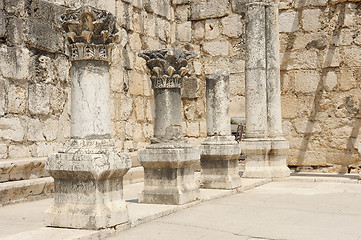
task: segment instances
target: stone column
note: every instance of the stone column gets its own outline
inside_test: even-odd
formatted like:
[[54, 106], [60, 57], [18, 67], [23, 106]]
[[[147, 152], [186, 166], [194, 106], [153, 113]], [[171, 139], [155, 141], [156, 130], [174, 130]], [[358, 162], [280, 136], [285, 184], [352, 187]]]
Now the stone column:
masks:
[[222, 70], [206, 77], [206, 96], [207, 130], [207, 137], [201, 146], [201, 187], [215, 189], [233, 189], [241, 186], [241, 179], [239, 175], [238, 164], [238, 158], [241, 152], [240, 147], [231, 134], [231, 127], [229, 114], [230, 100], [229, 74], [227, 70]]
[[187, 79], [187, 68], [188, 60], [196, 54], [187, 51], [168, 49], [162, 49], [160, 50], [143, 51], [138, 55], [145, 59], [151, 74], [152, 87], [154, 91], [155, 106], [154, 129], [154, 137], [151, 141], [151, 143], [146, 149], [138, 151], [138, 157], [141, 164], [144, 168], [144, 190], [142, 193], [141, 202], [147, 203], [166, 204], [183, 204], [197, 199], [199, 195], [199, 188], [194, 175], [195, 167], [199, 161], [200, 157], [200, 152], [189, 145], [183, 135], [181, 124], [182, 117], [181, 110], [181, 93], [182, 81]]
[[126, 204], [123, 198], [123, 177], [131, 166], [131, 161], [129, 156], [116, 150], [110, 133], [111, 129], [109, 100], [110, 92], [109, 65], [112, 44], [115, 39], [116, 28], [114, 16], [107, 12], [93, 8], [87, 6], [68, 12], [62, 16], [63, 27], [67, 34], [72, 65], [71, 70], [72, 85], [71, 132], [71, 138], [58, 153], [50, 155], [46, 163], [46, 168], [54, 179], [55, 189], [53, 205], [48, 209], [46, 222], [47, 226], [88, 229], [98, 229], [112, 227], [128, 221], [128, 213]]
[[286, 164], [286, 155], [289, 147], [287, 142], [282, 136], [282, 121], [281, 117], [280, 84], [279, 42], [278, 23], [278, 1], [270, 0], [259, 0], [257, 1], [252, 1], [246, 5], [246, 51], [247, 55], [246, 66], [246, 137], [241, 144], [242, 151], [246, 156], [244, 177], [249, 178], [281, 178], [289, 176], [289, 170]]
[[[361, 141], [358, 146], [358, 151], [361, 156]], [[359, 179], [361, 179], [361, 172], [359, 172]], [[361, 157], [360, 160], [361, 162]]]

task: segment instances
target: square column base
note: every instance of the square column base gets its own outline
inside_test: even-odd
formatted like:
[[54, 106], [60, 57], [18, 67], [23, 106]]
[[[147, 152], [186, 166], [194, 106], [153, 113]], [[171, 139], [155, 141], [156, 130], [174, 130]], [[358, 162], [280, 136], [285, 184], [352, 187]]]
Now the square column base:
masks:
[[[126, 154], [120, 153], [112, 147], [94, 148], [94, 145], [105, 145], [110, 142], [103, 140], [96, 141], [92, 140], [77, 140], [70, 143], [72, 146], [58, 153], [50, 155], [46, 164], [46, 168], [54, 179], [55, 192], [53, 205], [47, 211], [46, 226], [97, 230], [111, 227], [128, 222], [128, 213], [126, 204], [123, 198], [123, 177], [131, 166], [131, 158]], [[79, 144], [84, 146], [79, 148]]]
[[179, 205], [194, 201], [199, 199], [199, 187], [195, 178], [195, 168], [200, 158], [200, 154], [199, 149], [191, 148], [188, 144], [185, 146], [178, 146], [159, 144], [152, 144], [146, 149], [138, 151], [138, 157], [141, 164], [144, 168], [144, 190], [139, 202], [153, 204], [158, 204]]
[[[361, 156], [361, 141], [358, 146], [358, 151]], [[359, 179], [361, 179], [361, 171], [359, 174]], [[361, 160], [361, 159], [360, 158], [360, 160]]]
[[242, 186], [241, 179], [239, 175], [238, 162], [238, 158], [241, 152], [239, 144], [235, 141], [233, 137], [218, 137], [207, 137], [201, 146], [201, 187], [209, 189], [232, 189]]
[[246, 156], [245, 165], [245, 170], [242, 177], [245, 178], [256, 178], [271, 179], [284, 178], [290, 176], [290, 171], [288, 167], [286, 162], [287, 154], [287, 150], [289, 149], [289, 145], [286, 140], [281, 138], [275, 139], [246, 139], [241, 142], [242, 153]]

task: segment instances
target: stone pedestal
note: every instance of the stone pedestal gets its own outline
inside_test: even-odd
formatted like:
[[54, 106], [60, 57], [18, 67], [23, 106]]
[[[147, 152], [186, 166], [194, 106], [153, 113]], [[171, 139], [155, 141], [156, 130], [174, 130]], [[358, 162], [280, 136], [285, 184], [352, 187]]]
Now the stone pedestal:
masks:
[[263, 138], [259, 139], [255, 138], [249, 138], [251, 139], [246, 139], [241, 142], [241, 146], [242, 152], [246, 158], [246, 167], [245, 171], [241, 177], [248, 178], [259, 178], [274, 179], [287, 177], [290, 175], [290, 171], [287, 166], [286, 163], [287, 152], [289, 148], [288, 140], [282, 139], [269, 139]]
[[194, 175], [195, 167], [199, 161], [200, 157], [200, 151], [191, 147], [183, 136], [181, 124], [182, 115], [181, 112], [181, 93], [182, 81], [187, 79], [187, 60], [195, 55], [191, 52], [171, 49], [160, 49], [162, 50], [144, 51], [138, 55], [147, 60], [147, 66], [151, 72], [152, 89], [154, 89], [155, 107], [154, 128], [154, 137], [147, 148], [138, 152], [138, 157], [141, 164], [144, 168], [144, 189], [140, 201], [144, 203], [171, 204], [182, 204], [196, 200], [199, 195], [199, 188]]
[[249, 178], [281, 178], [289, 176], [289, 170], [286, 164], [287, 151], [289, 147], [287, 142], [283, 137], [282, 129], [281, 106], [279, 47], [278, 18], [278, 1], [258, 1], [246, 4], [246, 58], [246, 137], [241, 144], [242, 151], [246, 158], [245, 163], [245, 171], [242, 177]]
[[224, 189], [233, 189], [241, 186], [241, 179], [239, 175], [238, 164], [238, 158], [241, 151], [239, 145], [231, 134], [231, 127], [229, 113], [230, 99], [229, 78], [229, 74], [227, 70], [222, 70], [206, 77], [206, 101], [207, 107], [206, 111], [207, 115], [207, 137], [201, 146], [201, 188]]
[[199, 196], [199, 187], [196, 181], [194, 173], [200, 156], [199, 150], [193, 148], [187, 143], [182, 144], [178, 143], [169, 143], [167, 144], [152, 144], [147, 149], [138, 151], [138, 157], [141, 164], [144, 168], [144, 189], [140, 201], [144, 203], [163, 204], [171, 204], [175, 205], [187, 203], [196, 200]]
[[[358, 146], [358, 151], [361, 156], [361, 141]], [[359, 179], [361, 179], [361, 171], [359, 174]], [[360, 160], [361, 162], [361, 157]]]
[[233, 189], [241, 186], [241, 179], [239, 175], [238, 160], [240, 153], [240, 147], [238, 143], [234, 140], [234, 137], [230, 136], [214, 136], [210, 137], [207, 137], [205, 141], [201, 144], [201, 188], [218, 189]]
[[100, 229], [114, 226], [128, 221], [128, 213], [125, 201], [123, 199], [123, 177], [131, 166], [131, 160], [129, 156], [118, 151], [114, 148], [114, 144], [111, 139], [93, 140], [88, 139], [86, 140], [69, 140], [65, 147], [55, 154], [50, 155], [46, 164], [46, 169], [54, 179], [55, 192], [54, 195], [54, 203], [47, 211], [46, 226], [87, 229]]
[[114, 17], [109, 13], [86, 6], [62, 15], [63, 26], [68, 36], [70, 55], [72, 63], [71, 75], [72, 81], [71, 138], [58, 153], [50, 155], [46, 163], [46, 169], [54, 179], [55, 190], [54, 195], [54, 203], [47, 211], [46, 226], [88, 229], [99, 229], [111, 227], [124, 223], [128, 221], [128, 211], [123, 196], [123, 177], [131, 166], [131, 160], [129, 156], [116, 150], [111, 138], [109, 97], [110, 93], [109, 76], [109, 66], [111, 47], [116, 30]]

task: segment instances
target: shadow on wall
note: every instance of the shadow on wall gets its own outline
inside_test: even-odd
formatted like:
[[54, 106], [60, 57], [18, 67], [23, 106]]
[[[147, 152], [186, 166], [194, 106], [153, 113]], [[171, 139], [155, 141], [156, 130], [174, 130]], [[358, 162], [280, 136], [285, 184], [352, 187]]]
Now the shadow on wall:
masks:
[[[313, 130], [316, 118], [320, 108], [320, 105], [324, 91], [323, 80], [327, 73], [327, 69], [322, 69], [322, 74], [320, 79], [318, 83], [312, 108], [311, 113], [306, 126], [306, 130], [302, 140], [301, 149], [307, 150], [310, 142], [310, 138]], [[332, 39], [336, 39], [336, 42], [339, 42], [340, 37], [340, 33], [345, 16], [345, 9], [343, 9], [343, 14], [339, 14], [338, 18], [337, 23], [333, 31]], [[330, 44], [325, 58], [325, 62], [331, 62], [334, 57], [335, 51], [336, 46], [331, 44]], [[298, 166], [303, 165], [305, 158], [306, 151], [304, 151], [298, 155], [297, 162]]]
[[[320, 112], [320, 106], [325, 94], [323, 81], [330, 69], [328, 67], [326, 63], [332, 62], [334, 58], [336, 46], [330, 43], [323, 63], [321, 76], [319, 80], [313, 101], [311, 112], [305, 128], [300, 148], [301, 149], [297, 155], [297, 160], [296, 162], [298, 166], [303, 166], [306, 161], [305, 161], [307, 150], [310, 144], [318, 113]], [[353, 124], [351, 134], [347, 140], [347, 148], [342, 152], [344, 157], [343, 162], [347, 165], [349, 161], [346, 156], [351, 156], [351, 153], [356, 153], [355, 142], [358, 136], [360, 130], [361, 120], [359, 115], [361, 111], [361, 105], [360, 108], [354, 107], [355, 103], [351, 97], [347, 97], [342, 100], [347, 110], [353, 118], [356, 118]], [[340, 33], [341, 32], [345, 17], [345, 4], [340, 11], [336, 24], [332, 32], [332, 41], [340, 42]], [[288, 41], [286, 47], [286, 53], [284, 54], [282, 62], [285, 62], [286, 70], [292, 53], [291, 51], [296, 40], [296, 36], [294, 34]], [[312, 46], [318, 44], [313, 41], [306, 45], [306, 49], [313, 47], [321, 50], [320, 46]], [[293, 26], [298, 25], [298, 18], [294, 19]], [[306, 5], [308, 1], [304, 1], [302, 5]], [[321, 48], [324, 49], [325, 45]]]

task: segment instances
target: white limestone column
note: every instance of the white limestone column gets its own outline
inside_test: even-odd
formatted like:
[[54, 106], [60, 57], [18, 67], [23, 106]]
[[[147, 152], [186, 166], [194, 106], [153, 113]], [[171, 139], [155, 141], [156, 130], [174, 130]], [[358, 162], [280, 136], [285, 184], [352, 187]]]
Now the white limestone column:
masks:
[[[361, 156], [361, 141], [358, 146], [358, 151]], [[359, 174], [359, 179], [361, 179], [361, 171]], [[361, 160], [361, 159], [360, 158], [360, 160]]]
[[207, 136], [231, 136], [231, 127], [229, 113], [230, 92], [229, 83], [229, 74], [228, 70], [221, 70], [211, 75], [207, 76], [206, 81], [206, 109], [207, 131]]
[[70, 54], [71, 68], [72, 92], [71, 138], [58, 153], [49, 155], [45, 168], [54, 179], [54, 200], [52, 205], [47, 211], [46, 226], [85, 229], [101, 229], [113, 227], [128, 222], [128, 211], [126, 203], [123, 197], [123, 177], [131, 167], [131, 160], [128, 154], [118, 151], [111, 136], [110, 119], [110, 108], [109, 63], [111, 59], [111, 49], [116, 37], [115, 18], [111, 13], [88, 6], [84, 6], [78, 9], [69, 11], [61, 17], [63, 28], [67, 34], [67, 41]]
[[180, 137], [183, 135], [182, 130], [182, 122], [181, 99], [181, 92], [180, 88], [155, 88], [154, 91], [155, 113], [154, 120], [154, 138], [157, 139]]
[[110, 88], [109, 83], [110, 79], [108, 62], [103, 61], [81, 60], [79, 61], [73, 61], [71, 71], [72, 81], [71, 130], [71, 138], [78, 139], [103, 138], [110, 138], [111, 128], [109, 99], [110, 95]]
[[200, 154], [199, 149], [193, 148], [184, 137], [181, 126], [182, 115], [181, 108], [181, 94], [182, 82], [187, 80], [187, 67], [189, 59], [195, 56], [194, 53], [182, 50], [170, 49], [159, 49], [139, 52], [139, 56], [145, 59], [151, 75], [150, 78], [154, 92], [155, 109], [154, 124], [154, 137], [151, 141], [151, 144], [145, 149], [138, 151], [138, 157], [139, 161], [144, 168], [144, 189], [142, 192], [140, 202], [155, 204], [182, 204], [196, 200], [199, 196], [199, 187], [194, 175], [195, 167], [199, 164]]
[[246, 138], [263, 138], [267, 136], [267, 131], [268, 127], [267, 122], [267, 102], [266, 85], [267, 87], [266, 78], [266, 55], [265, 51], [266, 45], [266, 40], [265, 29], [266, 25], [265, 18], [266, 14], [264, 4], [256, 2], [257, 3], [250, 3], [246, 5], [247, 10], [246, 11]]
[[241, 179], [239, 175], [238, 164], [238, 158], [241, 151], [239, 145], [231, 134], [229, 111], [230, 101], [229, 70], [220, 70], [206, 77], [206, 97], [207, 131], [207, 137], [201, 145], [201, 188], [222, 189], [233, 189], [241, 186]]
[[277, 1], [276, 3], [267, 5], [265, 8], [266, 10], [266, 48], [267, 82], [267, 102], [268, 124], [268, 136], [271, 138], [281, 137], [283, 133], [282, 132], [282, 124], [281, 101], [280, 78], [280, 66], [279, 53], [280, 49], [279, 40], [279, 32], [278, 16], [279, 14]]

